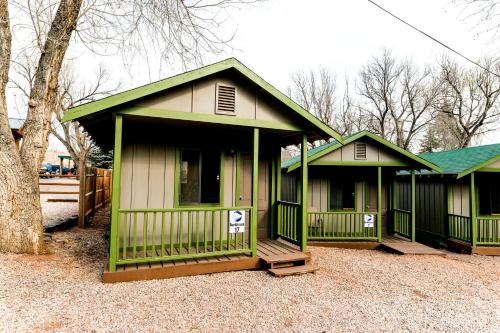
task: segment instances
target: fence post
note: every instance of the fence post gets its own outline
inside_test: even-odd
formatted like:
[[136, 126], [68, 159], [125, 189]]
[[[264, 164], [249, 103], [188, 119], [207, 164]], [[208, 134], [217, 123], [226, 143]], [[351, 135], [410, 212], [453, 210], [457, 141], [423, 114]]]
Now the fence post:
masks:
[[93, 176], [92, 181], [92, 203], [91, 201], [92, 209], [91, 216], [94, 217], [96, 208], [96, 197], [97, 191], [96, 193], [97, 183], [97, 168], [93, 167], [91, 168]]
[[78, 227], [80, 228], [84, 228], [85, 226], [85, 203], [86, 195], [85, 197], [86, 189], [86, 169], [85, 162], [79, 164], [84, 166], [80, 167], [79, 174], [79, 208]]

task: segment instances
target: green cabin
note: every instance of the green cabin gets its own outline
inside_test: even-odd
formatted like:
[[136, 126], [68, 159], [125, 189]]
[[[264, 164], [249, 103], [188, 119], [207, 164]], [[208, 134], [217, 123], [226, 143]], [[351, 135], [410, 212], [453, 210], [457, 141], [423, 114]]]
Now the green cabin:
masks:
[[[378, 136], [366, 131], [362, 131], [353, 135], [344, 137], [342, 143], [335, 141], [308, 150], [307, 225], [309, 244], [344, 247], [377, 248], [380, 243], [396, 235], [415, 242], [415, 175], [422, 170], [441, 171], [435, 164], [402, 149]], [[291, 201], [301, 197], [300, 172], [302, 168], [300, 155], [282, 163], [282, 197]], [[397, 189], [397, 172], [411, 169], [410, 175], [412, 185], [404, 195], [409, 198], [410, 204], [403, 207]], [[284, 210], [277, 213], [285, 217], [290, 213]]]
[[[500, 144], [493, 144], [445, 151], [421, 154], [418, 156], [437, 165], [442, 169], [442, 173], [430, 172], [420, 172], [417, 177], [416, 188], [417, 201], [416, 212], [416, 234], [418, 240], [436, 246], [445, 245], [451, 248], [479, 254], [500, 254]], [[401, 179], [400, 186], [401, 190], [409, 186], [409, 173], [402, 173], [399, 178]], [[408, 207], [409, 201], [403, 197], [403, 207]]]
[[[73, 108], [66, 113], [64, 121], [77, 120], [103, 150], [113, 149], [114, 155], [109, 260], [109, 266], [103, 277], [105, 282], [123, 281], [189, 275], [260, 267], [263, 258], [269, 268], [276, 269], [279, 254], [283, 254], [296, 265], [299, 261], [306, 265], [310, 258], [307, 249], [306, 212], [302, 204], [282, 201], [280, 191], [281, 149], [289, 145], [303, 146], [299, 164], [305, 163], [307, 143], [320, 139], [343, 140], [337, 133], [287, 97], [235, 59], [231, 58], [223, 61]], [[285, 210], [291, 213], [284, 219], [279, 219], [276, 212]], [[301, 174], [302, 184], [307, 184], [307, 166]], [[302, 192], [302, 199], [307, 197], [307, 186]]]

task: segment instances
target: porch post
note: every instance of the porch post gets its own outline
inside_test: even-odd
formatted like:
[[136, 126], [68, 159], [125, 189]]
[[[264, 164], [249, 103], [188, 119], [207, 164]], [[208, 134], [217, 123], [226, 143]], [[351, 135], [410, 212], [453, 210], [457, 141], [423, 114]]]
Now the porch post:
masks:
[[471, 243], [472, 247], [476, 247], [477, 237], [477, 223], [476, 214], [477, 216], [476, 207], [476, 199], [475, 178], [475, 174], [473, 171], [470, 176], [470, 189], [469, 193], [470, 197], [470, 207], [471, 225], [471, 229], [470, 233], [471, 237]]
[[308, 195], [308, 175], [307, 152], [308, 152], [307, 145], [307, 134], [304, 133], [302, 136], [301, 153], [301, 212], [301, 238], [300, 243], [301, 251], [307, 251], [307, 234], [308, 224], [307, 217]]
[[116, 115], [115, 124], [115, 135], [113, 159], [113, 174], [111, 206], [111, 221], [110, 244], [109, 271], [112, 272], [116, 271], [116, 261], [118, 253], [119, 216], [120, 194], [121, 170], [121, 160], [122, 138], [122, 124], [123, 122], [122, 115]]
[[275, 239], [276, 221], [276, 193], [277, 183], [276, 156], [271, 156], [271, 178], [270, 201], [270, 215], [271, 217], [269, 225], [269, 230], [271, 239]]
[[251, 231], [250, 235], [251, 239], [251, 246], [252, 256], [256, 257], [257, 253], [257, 216], [258, 194], [258, 178], [259, 174], [258, 170], [259, 158], [259, 129], [254, 127], [253, 136], [253, 156], [252, 179], [252, 204], [251, 227]]
[[416, 234], [415, 236], [416, 211], [415, 213], [416, 205], [416, 188], [415, 175], [415, 171], [413, 168], [411, 171], [411, 241], [415, 243]]
[[378, 166], [377, 169], [377, 238], [378, 242], [382, 242], [382, 170], [381, 166]]

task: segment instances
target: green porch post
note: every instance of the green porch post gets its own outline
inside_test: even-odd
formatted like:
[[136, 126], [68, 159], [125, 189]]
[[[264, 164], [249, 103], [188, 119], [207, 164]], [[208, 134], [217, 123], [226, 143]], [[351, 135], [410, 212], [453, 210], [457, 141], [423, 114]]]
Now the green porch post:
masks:
[[116, 263], [118, 252], [119, 213], [120, 197], [121, 167], [122, 130], [122, 124], [123, 122], [122, 115], [116, 115], [115, 122], [115, 135], [113, 159], [112, 189], [111, 208], [111, 221], [110, 244], [109, 271], [112, 272], [116, 271]]
[[476, 197], [475, 178], [475, 174], [473, 171], [470, 175], [470, 205], [471, 227], [471, 233], [470, 231], [471, 239], [471, 243], [472, 247], [476, 247], [477, 237], [477, 222], [476, 215], [477, 217], [476, 206]]
[[416, 210], [416, 188], [415, 175], [415, 171], [413, 168], [411, 171], [411, 241], [415, 243], [416, 234], [415, 236]]
[[253, 136], [253, 157], [252, 180], [252, 203], [251, 228], [251, 244], [252, 256], [257, 256], [257, 216], [258, 194], [258, 179], [259, 173], [258, 169], [259, 159], [259, 129], [254, 127]]
[[301, 251], [307, 251], [307, 234], [308, 224], [307, 217], [308, 195], [308, 175], [307, 152], [308, 152], [307, 145], [307, 134], [304, 133], [302, 136], [301, 153], [301, 210], [301, 234], [300, 232], [301, 238], [300, 243]]
[[277, 183], [276, 156], [272, 156], [271, 161], [271, 179], [270, 202], [269, 206], [271, 218], [271, 223], [269, 223], [269, 230], [271, 239], [276, 239], [276, 195]]
[[377, 168], [377, 222], [377, 238], [378, 242], [382, 242], [382, 169], [379, 165]]

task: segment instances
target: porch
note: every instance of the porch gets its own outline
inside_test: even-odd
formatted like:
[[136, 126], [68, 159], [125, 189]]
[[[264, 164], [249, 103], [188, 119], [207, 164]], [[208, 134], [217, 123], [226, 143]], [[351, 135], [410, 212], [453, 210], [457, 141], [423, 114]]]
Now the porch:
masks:
[[[299, 247], [281, 240], [257, 241], [257, 257], [247, 253], [231, 253], [208, 256], [191, 256], [181, 259], [161, 255], [161, 246], [155, 249], [156, 257], [152, 251], [146, 251], [149, 258], [153, 258], [157, 260], [137, 260], [136, 263], [119, 264], [112, 273], [107, 267], [103, 274], [103, 283], [110, 283], [169, 278], [207, 274], [243, 270], [268, 269], [270, 273], [276, 276], [284, 276], [294, 274], [301, 273], [314, 272], [318, 267], [309, 264], [312, 259], [310, 253], [302, 253]], [[145, 254], [141, 251], [136, 253], [139, 259], [143, 259]], [[189, 249], [185, 245], [181, 251], [188, 253]], [[190, 249], [196, 255], [196, 246]], [[132, 260], [133, 252], [128, 253]], [[171, 250], [164, 250], [167, 254]]]

